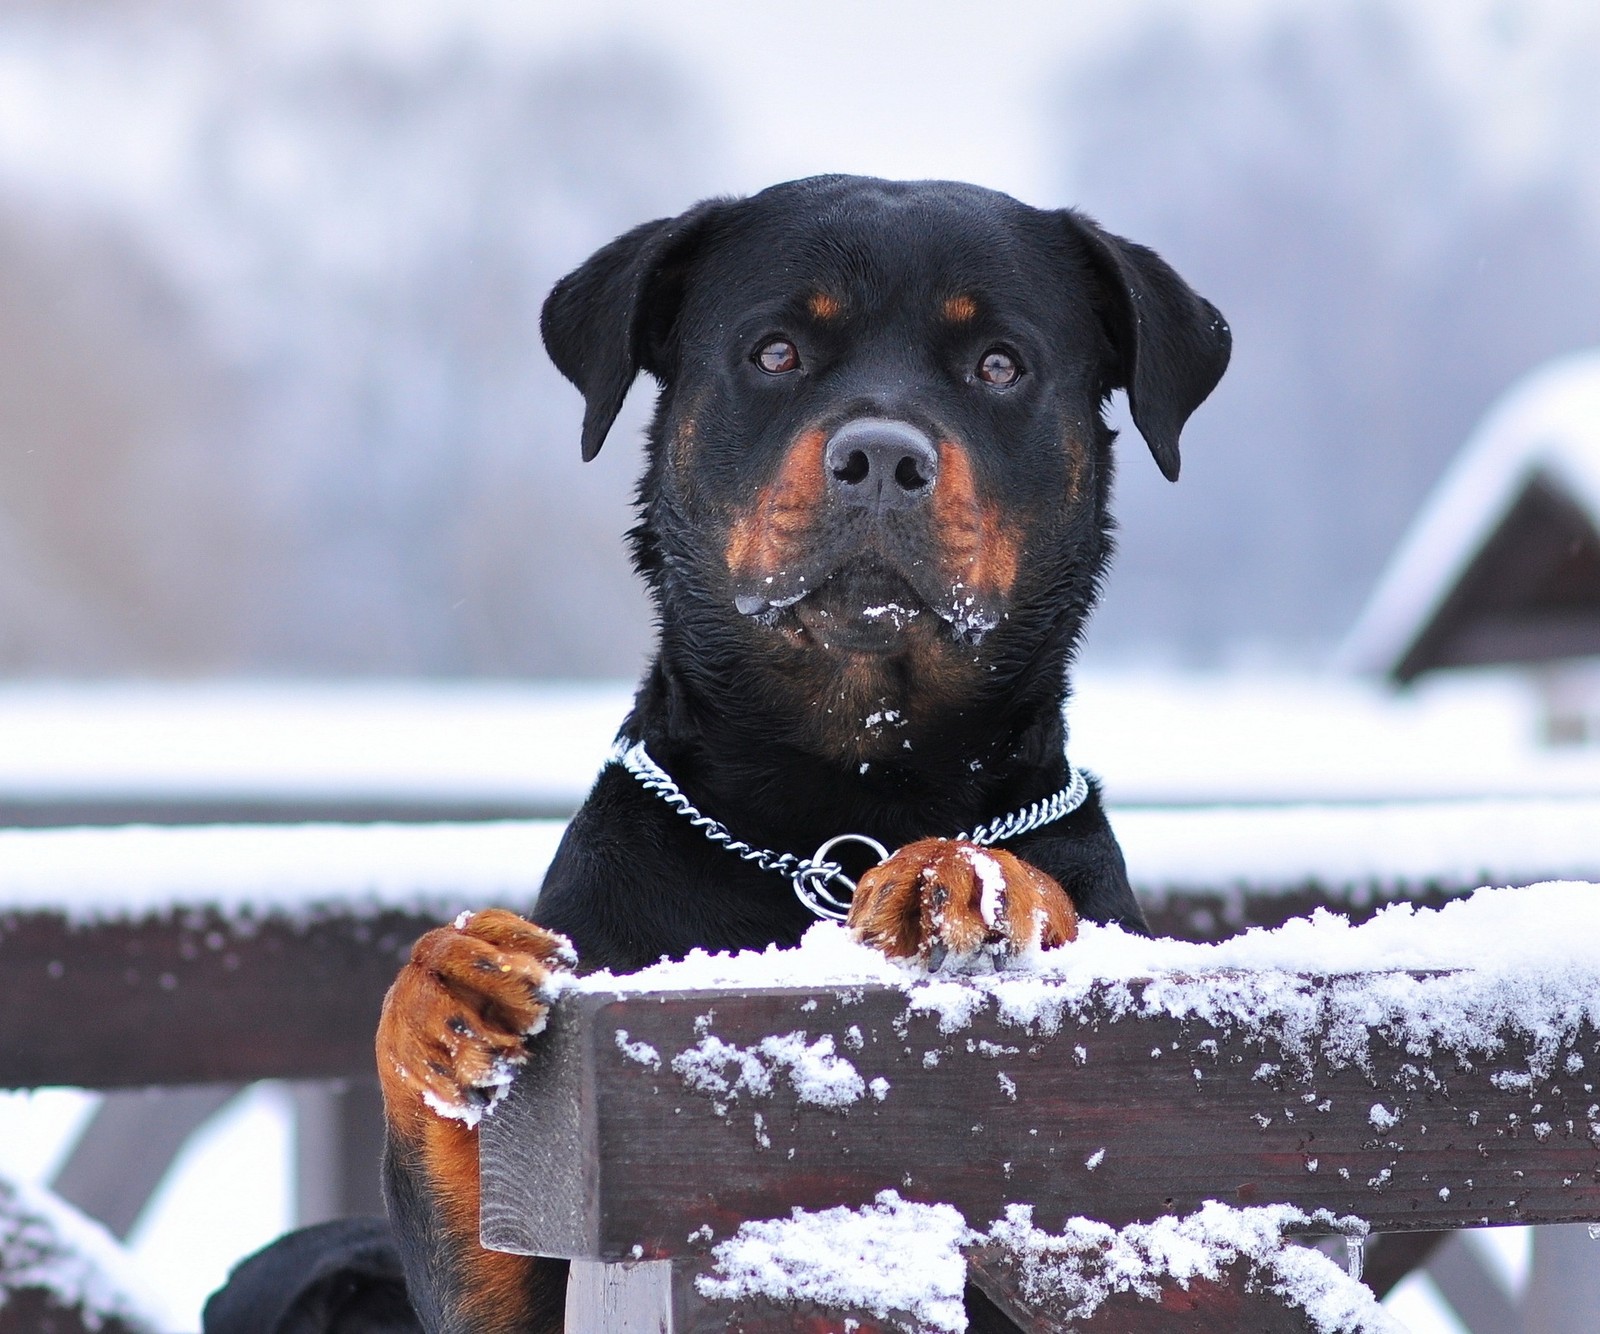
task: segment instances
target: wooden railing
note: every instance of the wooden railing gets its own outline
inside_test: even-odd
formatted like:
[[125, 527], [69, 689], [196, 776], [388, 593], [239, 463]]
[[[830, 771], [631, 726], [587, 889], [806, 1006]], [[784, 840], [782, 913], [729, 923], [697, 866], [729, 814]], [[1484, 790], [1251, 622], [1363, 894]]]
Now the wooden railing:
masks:
[[[749, 1221], [788, 1218], [792, 1210], [861, 1209], [888, 1189], [907, 1201], [950, 1203], [977, 1229], [1024, 1203], [1046, 1233], [1077, 1217], [1118, 1226], [1195, 1214], [1209, 1200], [1240, 1208], [1290, 1204], [1334, 1231], [1333, 1219], [1358, 1218], [1377, 1233], [1600, 1219], [1600, 1034], [1585, 1022], [1534, 1057], [1527, 1035], [1507, 1031], [1504, 1050], [1486, 1062], [1375, 1038], [1359, 1059], [1331, 1058], [1327, 1031], [1284, 1036], [1223, 1016], [1178, 1018], [1143, 1005], [1138, 984], [1129, 993], [1101, 991], [1061, 1013], [1059, 1025], [1015, 1023], [977, 994], [975, 1014], [953, 1027], [894, 987], [571, 995], [562, 1000], [523, 1077], [481, 1131], [485, 1243], [500, 1250], [575, 1258], [570, 1328], [690, 1331], [791, 1329], [934, 1330], [904, 1310], [822, 1309], [751, 1295], [733, 1302], [708, 1299], [695, 1282], [717, 1270], [716, 1249]], [[1311, 1330], [1305, 1311], [1271, 1293], [1242, 1261], [1215, 1282], [1158, 1281], [1155, 1295], [1122, 1294], [1070, 1326], [1075, 1330]], [[986, 1299], [1024, 1331], [1066, 1330], [1066, 1296], [1053, 1303], [1002, 1247], [979, 1245], [968, 1256], [971, 1278]], [[809, 1101], [781, 1054], [761, 1056], [763, 1038], [798, 1033], [813, 1054], [833, 1052], [856, 1076], [832, 1106]], [[1302, 979], [1312, 1007], [1334, 995], [1340, 979]]]
[[[373, 1165], [381, 1127], [371, 1082], [371, 1038], [381, 998], [412, 938], [437, 922], [435, 914], [403, 911], [353, 912], [326, 905], [306, 914], [255, 917], [195, 906], [135, 919], [77, 921], [60, 911], [0, 912], [0, 1087], [70, 1084], [116, 1091], [56, 1180], [64, 1195], [124, 1231], [142, 1203], [118, 1170], [119, 1146], [136, 1145], [149, 1161], [146, 1194], [163, 1166], [151, 1128], [197, 1123], [221, 1101], [217, 1086], [261, 1078], [346, 1081], [340, 1090], [314, 1095], [330, 1152], [307, 1177], [335, 1184], [322, 1212], [369, 1212], [377, 1206]], [[1425, 1198], [1404, 1218], [1374, 1217], [1375, 1230], [1397, 1229], [1368, 1246], [1368, 1280], [1380, 1294], [1436, 1250], [1437, 1279], [1476, 1331], [1517, 1330], [1471, 1257], [1447, 1227], [1560, 1218], [1520, 1190], [1473, 1213], [1439, 1208]], [[1273, 922], [1325, 903], [1360, 919], [1378, 904], [1353, 905], [1349, 894], [1308, 883], [1273, 895], [1260, 891], [1245, 904], [1251, 917]], [[1158, 930], [1196, 938], [1223, 927], [1219, 904], [1239, 912], [1238, 895], [1168, 895], [1155, 922]], [[1556, 1258], [1560, 1230], [1550, 1229], [1551, 1245], [1535, 1252], [1535, 1286], [1570, 1283], [1573, 1262]], [[1543, 1152], [1526, 1122], [1507, 1152]], [[1142, 1107], [1159, 1063], [1148, 1063], [1131, 1092]], [[1423, 901], [1442, 901], [1467, 887], [1442, 883], [1422, 892]], [[596, 1269], [593, 1291], [615, 1290], [618, 1276]], [[1562, 1188], [1563, 1197], [1593, 1189], [1593, 1169], [1583, 1185]], [[1420, 1162], [1421, 1144], [1405, 1147], [1405, 1164]], [[1583, 1324], [1555, 1322], [1528, 1328], [1585, 1329]], [[174, 1095], [141, 1092], [150, 1085], [174, 1087]], [[1273, 1142], [1252, 1126], [1253, 1144]]]

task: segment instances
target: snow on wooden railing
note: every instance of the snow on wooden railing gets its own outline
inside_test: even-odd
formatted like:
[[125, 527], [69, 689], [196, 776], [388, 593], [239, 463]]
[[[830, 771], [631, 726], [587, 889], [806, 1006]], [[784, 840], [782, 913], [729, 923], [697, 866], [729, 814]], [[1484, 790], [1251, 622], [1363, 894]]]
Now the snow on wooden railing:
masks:
[[[153, 828], [0, 831], [0, 1086], [60, 1083], [96, 1086], [367, 1074], [379, 1000], [415, 936], [464, 908], [531, 906], [562, 825], [547, 821], [422, 825]], [[1478, 883], [1527, 884], [1532, 878], [1600, 876], [1600, 799], [1437, 803], [1398, 806], [1118, 812], [1116, 818], [1138, 889], [1157, 933], [1213, 939], [1249, 922], [1275, 924], [1322, 904], [1359, 917], [1398, 897], [1441, 903]]]
[[43, 1329], [61, 1334], [96, 1331], [100, 1334], [150, 1334], [163, 1328], [158, 1300], [143, 1289], [134, 1266], [119, 1244], [103, 1229], [43, 1189], [0, 1177], [0, 1334], [32, 1334]]
[[849, 1316], [865, 1328], [960, 1329], [960, 1290], [968, 1275], [1025, 1329], [1055, 1328], [1070, 1315], [1104, 1329], [1188, 1328], [1383, 1329], [1387, 1317], [1326, 1259], [1282, 1241], [1285, 1233], [1382, 1231], [1600, 1219], [1600, 886], [1567, 884], [1484, 892], [1435, 912], [1394, 906], [1357, 928], [1328, 914], [1210, 946], [1139, 939], [1089, 926], [1075, 944], [1004, 973], [960, 979], [916, 977], [851, 944], [838, 927], [817, 926], [799, 951], [697, 958], [626, 977], [593, 976], [569, 986], [511, 1095], [482, 1126], [485, 1242], [503, 1250], [580, 1258], [571, 1300], [653, 1305], [674, 1330], [790, 1328], [799, 1308], [820, 1320]]

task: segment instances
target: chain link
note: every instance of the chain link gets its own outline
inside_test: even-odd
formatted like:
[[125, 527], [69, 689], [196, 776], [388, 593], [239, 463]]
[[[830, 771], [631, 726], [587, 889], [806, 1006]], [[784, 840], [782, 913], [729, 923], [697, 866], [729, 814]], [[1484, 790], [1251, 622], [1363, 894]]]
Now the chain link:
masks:
[[[847, 917], [851, 901], [836, 894], [832, 887], [839, 883], [851, 896], [856, 886], [839, 863], [827, 859], [824, 854], [838, 841], [861, 841], [883, 853], [882, 845], [863, 835], [843, 834], [826, 841], [811, 858], [759, 848], [735, 837], [725, 825], [700, 811], [665, 770], [652, 759], [642, 741], [629, 743], [619, 738], [607, 760], [623, 767], [646, 789], [682, 815], [710, 841], [737, 855], [740, 859], [789, 878], [800, 901], [817, 917], [840, 921]], [[1061, 819], [1080, 808], [1088, 796], [1088, 783], [1082, 774], [1069, 766], [1069, 784], [1050, 796], [955, 838], [991, 847]]]

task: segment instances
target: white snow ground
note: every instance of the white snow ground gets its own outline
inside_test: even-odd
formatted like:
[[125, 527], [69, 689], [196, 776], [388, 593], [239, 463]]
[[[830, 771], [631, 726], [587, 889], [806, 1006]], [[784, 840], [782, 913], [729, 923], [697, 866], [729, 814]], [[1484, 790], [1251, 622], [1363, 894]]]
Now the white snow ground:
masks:
[[[546, 810], [574, 806], [583, 798], [632, 698], [626, 684], [396, 683], [354, 685], [271, 683], [220, 685], [0, 685], [0, 798], [423, 799], [522, 801]], [[1115, 805], [1404, 800], [1600, 793], [1600, 746], [1545, 746], [1540, 699], [1523, 674], [1511, 671], [1457, 673], [1398, 693], [1376, 682], [1328, 675], [1263, 672], [1223, 674], [1079, 672], [1069, 713], [1072, 759], [1100, 776]]]
[[523, 802], [556, 809], [575, 806], [585, 793], [631, 700], [632, 688], [622, 684], [494, 685], [396, 683], [359, 684], [0, 685], [0, 797], [28, 798], [385, 799], [466, 799]]

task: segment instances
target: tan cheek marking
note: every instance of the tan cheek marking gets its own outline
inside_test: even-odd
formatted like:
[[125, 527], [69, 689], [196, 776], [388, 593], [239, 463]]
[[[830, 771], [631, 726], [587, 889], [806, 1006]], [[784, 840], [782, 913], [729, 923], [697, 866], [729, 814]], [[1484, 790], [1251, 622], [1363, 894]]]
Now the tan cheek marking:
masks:
[[734, 518], [724, 555], [729, 569], [736, 575], [767, 574], [782, 568], [791, 542], [811, 524], [824, 492], [826, 480], [823, 464], [825, 437], [822, 431], [808, 431], [799, 436], [787, 454], [776, 478], [761, 489], [752, 508]]
[[1010, 525], [1004, 522], [999, 506], [980, 503], [967, 450], [951, 441], [939, 442], [940, 472], [934, 499], [934, 518], [937, 532], [954, 574], [972, 589], [1008, 595], [1017, 575], [1018, 545]]
[[835, 318], [842, 312], [842, 303], [838, 298], [822, 292], [818, 292], [809, 297], [808, 308], [812, 316], [820, 320], [830, 320]]
[[675, 433], [673, 447], [673, 461], [675, 468], [681, 471], [686, 470], [690, 462], [697, 437], [697, 423], [693, 417], [686, 417], [680, 423]]
[[1067, 501], [1069, 505], [1076, 505], [1082, 497], [1088, 474], [1089, 452], [1081, 440], [1074, 436], [1068, 436], [1064, 443], [1068, 459], [1068, 478]]
[[943, 315], [947, 320], [957, 323], [970, 322], [977, 315], [977, 305], [973, 298], [967, 295], [957, 295], [946, 299], [942, 306]]

